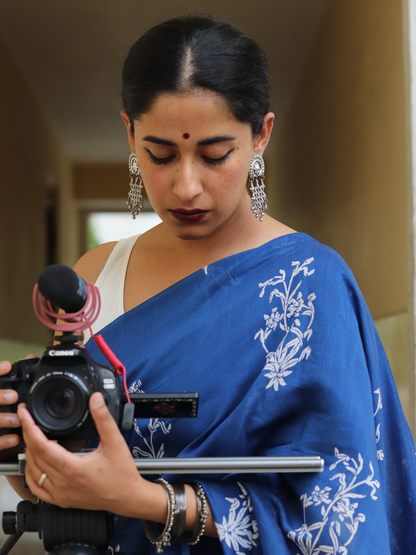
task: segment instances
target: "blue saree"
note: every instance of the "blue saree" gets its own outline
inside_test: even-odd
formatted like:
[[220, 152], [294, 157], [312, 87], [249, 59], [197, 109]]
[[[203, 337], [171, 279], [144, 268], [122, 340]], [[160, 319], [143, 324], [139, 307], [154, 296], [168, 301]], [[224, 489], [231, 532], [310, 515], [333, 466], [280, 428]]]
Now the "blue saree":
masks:
[[[168, 555], [181, 553], [242, 555], [405, 554], [416, 553], [416, 469], [415, 446], [403, 414], [390, 369], [372, 320], [352, 273], [338, 254], [302, 233], [280, 237], [258, 248], [223, 259], [187, 277], [109, 324], [100, 332], [127, 368], [130, 391], [163, 392], [198, 391], [201, 399], [197, 419], [173, 420], [137, 420], [127, 440], [134, 457], [321, 456], [325, 462], [324, 473], [180, 476], [166, 476], [169, 481], [199, 481], [206, 490], [220, 539], [204, 537], [194, 548], [178, 543], [163, 549]], [[141, 521], [130, 519], [128, 529], [116, 531], [109, 551], [137, 555], [156, 552], [143, 533]], [[95, 360], [106, 362], [91, 340], [86, 344]]]

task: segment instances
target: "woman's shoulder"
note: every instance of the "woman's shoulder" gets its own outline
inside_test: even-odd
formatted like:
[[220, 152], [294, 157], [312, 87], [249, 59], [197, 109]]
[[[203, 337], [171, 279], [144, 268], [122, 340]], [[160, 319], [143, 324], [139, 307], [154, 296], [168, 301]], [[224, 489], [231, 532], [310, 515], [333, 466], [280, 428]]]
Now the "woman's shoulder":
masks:
[[300, 259], [312, 257], [317, 261], [330, 263], [330, 267], [337, 267], [349, 270], [348, 265], [340, 254], [332, 248], [322, 243], [303, 232], [295, 232], [279, 237], [267, 244], [278, 250], [279, 256], [289, 259], [296, 257]]
[[95, 283], [98, 277], [102, 271], [109, 257], [117, 244], [118, 242], [114, 241], [97, 246], [84, 254], [77, 262], [74, 267], [74, 271], [78, 273], [87, 283]]
[[342, 256], [332, 248], [320, 242], [304, 233], [300, 232], [287, 235], [271, 242], [268, 259], [270, 263], [274, 265], [279, 264], [286, 273], [307, 273], [311, 272], [315, 275], [312, 281], [321, 283], [326, 286], [330, 284], [331, 288], [339, 287], [342, 289], [348, 288], [359, 289], [352, 271]]

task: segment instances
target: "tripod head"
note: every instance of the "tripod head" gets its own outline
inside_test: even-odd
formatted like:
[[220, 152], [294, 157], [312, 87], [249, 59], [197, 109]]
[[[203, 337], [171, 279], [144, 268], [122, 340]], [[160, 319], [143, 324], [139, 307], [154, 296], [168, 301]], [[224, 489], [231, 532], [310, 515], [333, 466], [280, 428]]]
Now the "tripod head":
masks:
[[103, 511], [91, 511], [79, 509], [64, 509], [40, 500], [36, 505], [29, 501], [22, 501], [17, 505], [16, 512], [3, 512], [3, 531], [10, 536], [0, 548], [0, 555], [7, 555], [20, 537], [25, 532], [38, 532], [39, 538], [43, 540], [45, 550], [51, 555], [106, 555], [109, 542], [113, 534], [114, 522], [114, 515]]

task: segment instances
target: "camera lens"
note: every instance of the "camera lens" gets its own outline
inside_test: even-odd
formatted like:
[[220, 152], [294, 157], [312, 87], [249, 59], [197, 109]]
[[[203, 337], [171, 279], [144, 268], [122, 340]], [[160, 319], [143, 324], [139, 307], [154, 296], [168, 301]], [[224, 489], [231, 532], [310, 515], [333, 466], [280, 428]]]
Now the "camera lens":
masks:
[[48, 392], [45, 401], [46, 407], [51, 416], [64, 419], [70, 417], [76, 409], [76, 398], [74, 392], [70, 389], [66, 387], [57, 387]]
[[82, 428], [89, 414], [88, 403], [91, 391], [88, 385], [80, 375], [72, 372], [53, 371], [34, 381], [27, 397], [28, 408], [38, 426], [47, 434], [55, 438], [67, 437]]

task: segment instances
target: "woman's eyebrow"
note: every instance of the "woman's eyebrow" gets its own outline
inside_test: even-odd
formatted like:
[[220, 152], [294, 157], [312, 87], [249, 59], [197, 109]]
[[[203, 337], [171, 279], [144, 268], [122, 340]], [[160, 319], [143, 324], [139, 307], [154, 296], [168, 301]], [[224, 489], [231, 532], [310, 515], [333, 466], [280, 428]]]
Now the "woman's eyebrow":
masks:
[[148, 141], [154, 143], [162, 145], [171, 146], [177, 146], [177, 144], [171, 141], [153, 136], [144, 136], [142, 140], [144, 141]]
[[198, 142], [198, 146], [204, 146], [218, 143], [220, 142], [231, 141], [235, 140], [235, 137], [227, 136], [217, 136], [211, 138], [205, 139]]
[[[201, 140], [196, 144], [199, 146], [204, 146], [219, 143], [219, 142], [232, 141], [236, 139], [233, 137], [224, 135], [222, 136], [218, 136]], [[141, 140], [150, 142], [161, 145], [178, 147], [178, 145], [172, 141], [153, 136], [146, 136]]]

